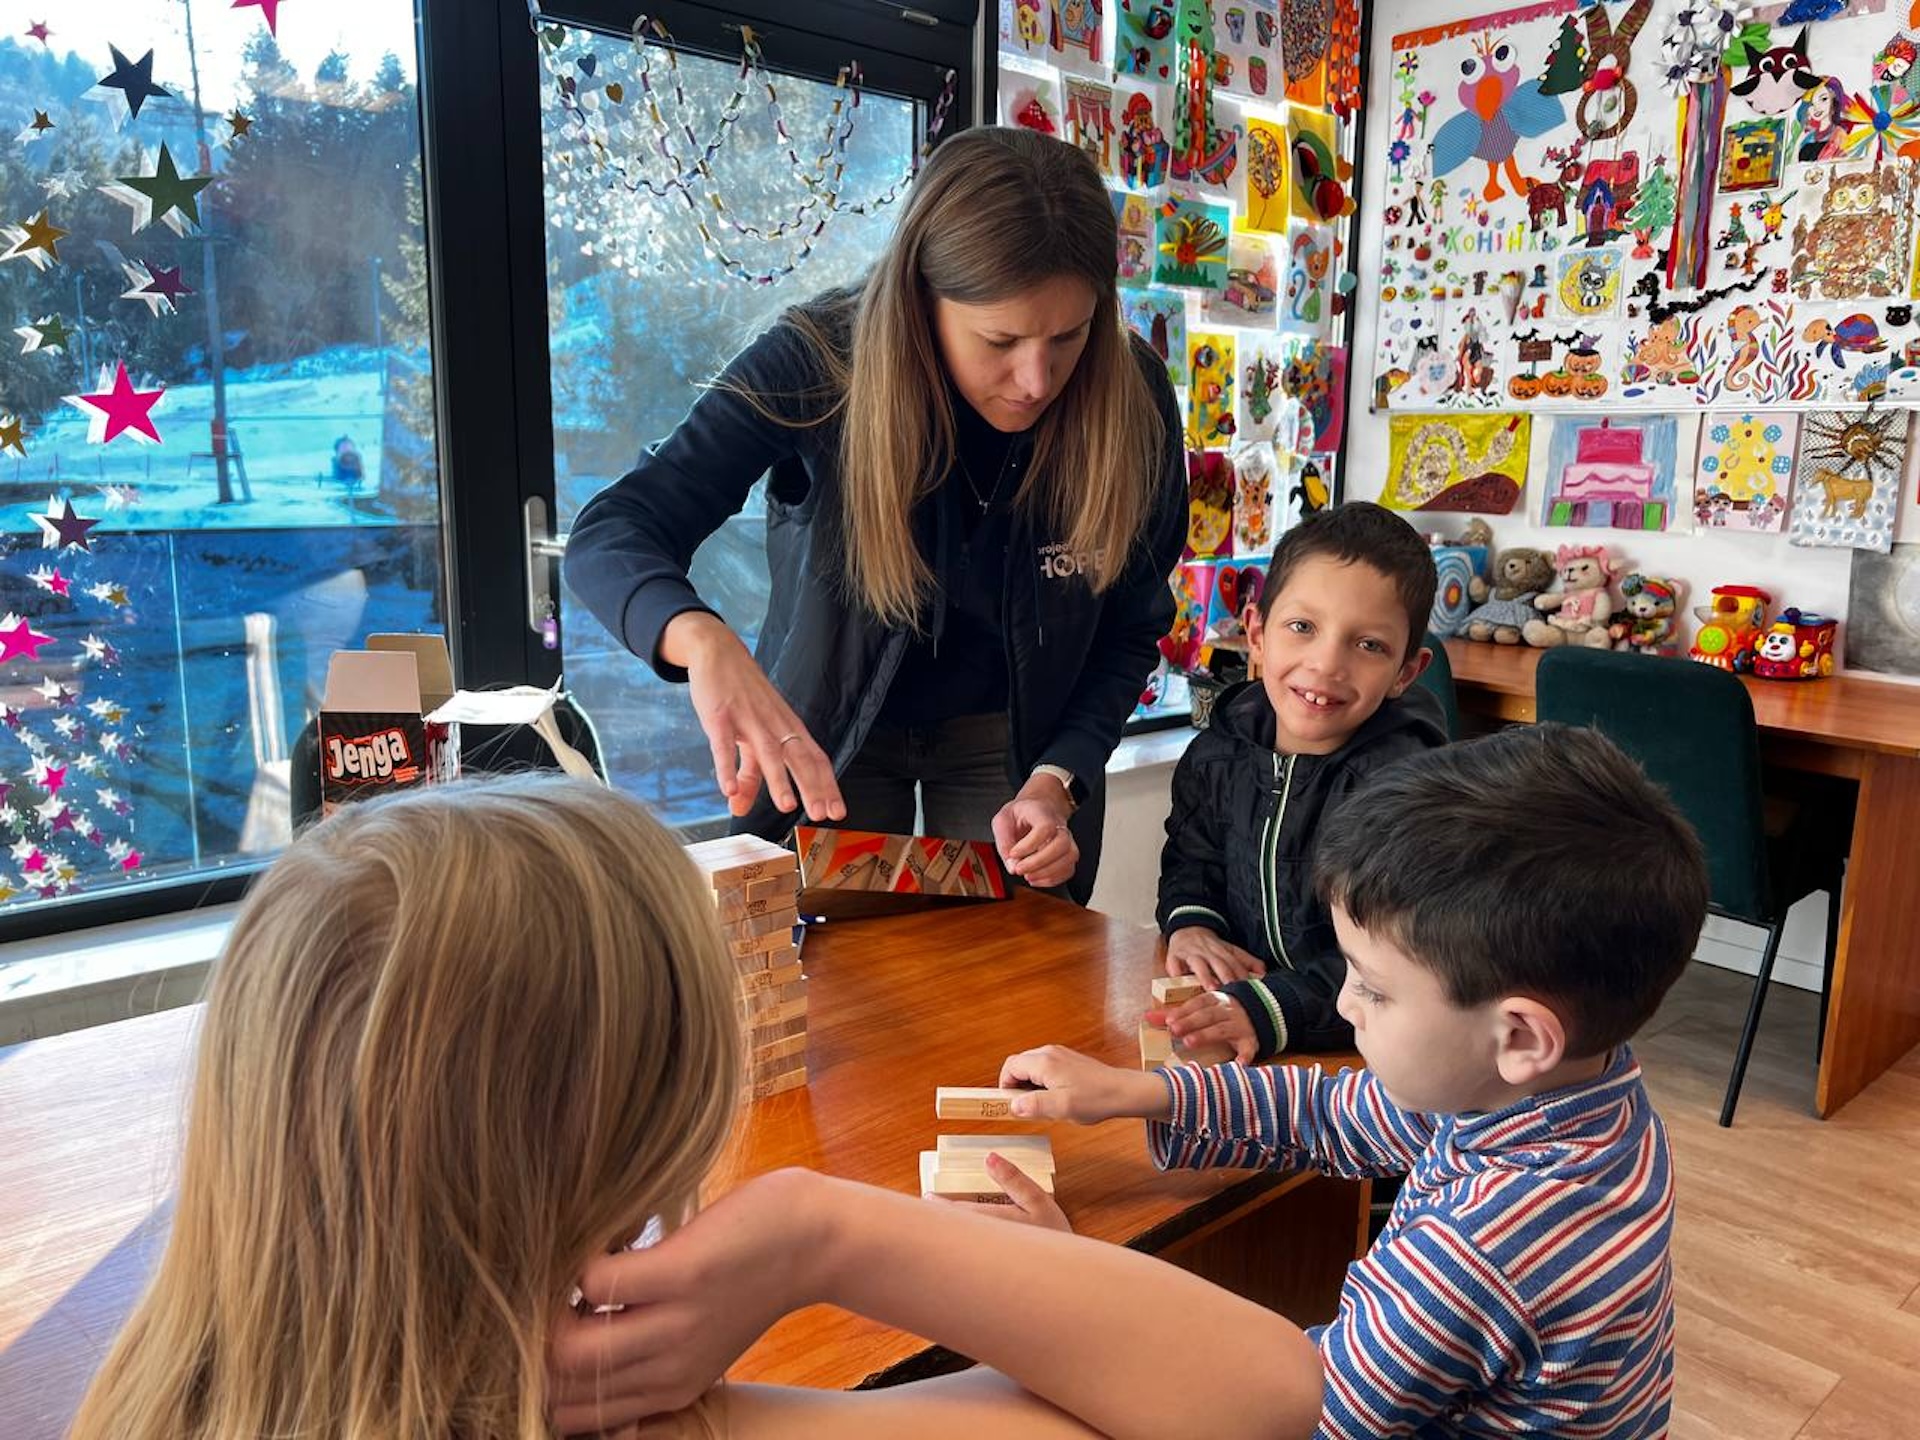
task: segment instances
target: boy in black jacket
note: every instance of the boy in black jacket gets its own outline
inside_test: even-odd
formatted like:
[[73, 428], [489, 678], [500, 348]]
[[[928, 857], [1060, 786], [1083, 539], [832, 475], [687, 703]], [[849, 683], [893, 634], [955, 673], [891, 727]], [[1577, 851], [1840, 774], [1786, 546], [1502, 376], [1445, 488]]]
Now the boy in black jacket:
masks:
[[1167, 971], [1223, 987], [1168, 1013], [1169, 1029], [1192, 1046], [1226, 1041], [1243, 1063], [1288, 1051], [1351, 1047], [1353, 1031], [1334, 1009], [1345, 968], [1328, 912], [1311, 885], [1314, 838], [1323, 820], [1375, 771], [1399, 757], [1447, 742], [1441, 706], [1414, 683], [1432, 656], [1421, 646], [1437, 583], [1430, 548], [1406, 521], [1377, 505], [1357, 501], [1309, 517], [1281, 539], [1256, 613], [1248, 619], [1249, 643], [1261, 659], [1261, 678], [1226, 690], [1175, 771], [1156, 916], [1167, 943]]

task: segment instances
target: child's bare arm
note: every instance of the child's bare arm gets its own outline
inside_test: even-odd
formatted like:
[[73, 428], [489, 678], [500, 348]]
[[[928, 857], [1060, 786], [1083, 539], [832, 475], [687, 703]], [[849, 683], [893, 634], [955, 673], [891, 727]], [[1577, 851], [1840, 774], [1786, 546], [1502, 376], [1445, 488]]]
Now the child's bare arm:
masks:
[[[564, 1434], [611, 1426], [685, 1405], [705, 1390], [775, 1318], [808, 1304], [829, 1302], [921, 1335], [982, 1361], [1103, 1434], [1128, 1436], [1194, 1432], [1215, 1436], [1309, 1435], [1318, 1412], [1321, 1381], [1319, 1354], [1299, 1330], [1275, 1314], [1173, 1267], [1127, 1249], [1027, 1226], [1008, 1225], [877, 1189], [800, 1172], [779, 1172], [737, 1190], [651, 1250], [598, 1258], [588, 1266], [581, 1285], [590, 1302], [628, 1306], [620, 1313], [563, 1323], [554, 1345], [555, 1421]], [[1192, 1388], [1168, 1384], [1164, 1360], [1171, 1336], [1209, 1335], [1210, 1359], [1237, 1376], [1233, 1386]]]

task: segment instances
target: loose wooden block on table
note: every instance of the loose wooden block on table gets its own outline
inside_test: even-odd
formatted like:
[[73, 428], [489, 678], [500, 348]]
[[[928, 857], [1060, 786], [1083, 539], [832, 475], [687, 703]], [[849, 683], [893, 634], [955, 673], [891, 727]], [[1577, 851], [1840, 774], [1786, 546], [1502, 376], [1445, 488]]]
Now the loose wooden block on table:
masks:
[[936, 1092], [936, 1119], [993, 1119], [1012, 1118], [1011, 1101], [1027, 1091], [989, 1087], [937, 1087]]

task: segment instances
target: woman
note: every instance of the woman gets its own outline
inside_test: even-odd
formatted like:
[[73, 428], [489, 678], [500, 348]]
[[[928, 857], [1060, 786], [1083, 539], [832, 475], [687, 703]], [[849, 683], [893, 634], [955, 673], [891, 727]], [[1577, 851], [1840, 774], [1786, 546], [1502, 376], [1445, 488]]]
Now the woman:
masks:
[[[1161, 361], [1123, 330], [1115, 288], [1116, 220], [1095, 165], [1072, 145], [1017, 129], [985, 128], [954, 135], [930, 156], [881, 258], [862, 285], [798, 305], [732, 360], [672, 433], [582, 511], [568, 545], [566, 580], [610, 630], [665, 678], [687, 681], [737, 827], [777, 838], [798, 802], [814, 819], [891, 832], [912, 831], [918, 807], [927, 834], [994, 840], [1013, 873], [1086, 900], [1097, 864], [1104, 765], [1153, 665], [1174, 608], [1165, 580], [1177, 561], [1186, 519], [1180, 415]], [[740, 508], [766, 472], [770, 601], [755, 657], [691, 588], [686, 566], [697, 545]]]
[[1827, 77], [1795, 107], [1796, 137], [1794, 148], [1797, 159], [1803, 162], [1837, 158], [1843, 155], [1846, 130], [1841, 118], [1849, 96], [1838, 79]]

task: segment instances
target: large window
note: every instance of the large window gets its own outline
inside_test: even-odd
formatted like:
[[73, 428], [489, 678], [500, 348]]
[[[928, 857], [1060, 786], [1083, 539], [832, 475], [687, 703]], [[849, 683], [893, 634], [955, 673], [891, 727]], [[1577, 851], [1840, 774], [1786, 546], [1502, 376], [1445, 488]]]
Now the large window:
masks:
[[11, 913], [249, 863], [287, 840], [287, 751], [320, 695], [328, 654], [373, 630], [437, 628], [444, 618], [414, 8], [407, 0], [336, 0], [325, 6], [235, 8], [225, 0], [48, 7], [50, 23], [0, 41], [0, 124], [19, 137], [0, 151], [0, 298], [14, 342], [0, 349], [0, 612], [0, 899]]
[[[555, 23], [543, 32], [543, 128], [556, 495], [563, 528], [594, 493], [632, 467], [641, 446], [666, 434], [683, 417], [705, 380], [789, 304], [862, 277], [884, 241], [905, 186], [926, 117], [924, 105], [867, 89], [859, 94], [838, 79], [779, 69], [781, 36], [767, 37], [766, 71], [756, 74], [740, 57], [714, 58]], [[725, 817], [708, 749], [684, 687], [662, 682], [576, 603], [563, 616], [566, 684], [598, 725], [610, 776], [669, 822], [696, 831], [720, 826]], [[698, 590], [752, 646], [764, 617], [768, 592], [763, 501], [757, 486], [746, 507], [700, 548], [691, 571]], [[661, 109], [659, 126], [639, 103], [650, 87]], [[702, 174], [692, 166], [715, 136], [720, 140]]]

